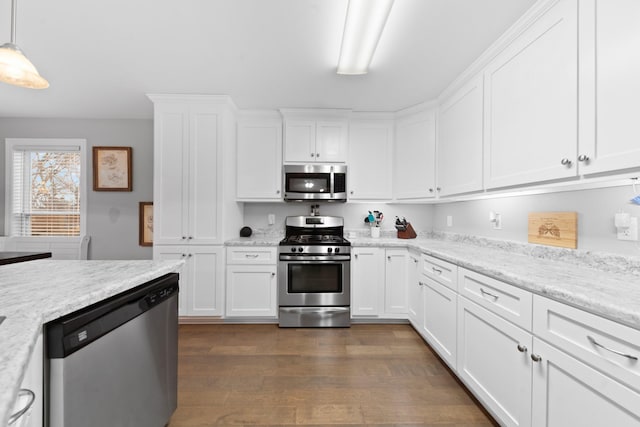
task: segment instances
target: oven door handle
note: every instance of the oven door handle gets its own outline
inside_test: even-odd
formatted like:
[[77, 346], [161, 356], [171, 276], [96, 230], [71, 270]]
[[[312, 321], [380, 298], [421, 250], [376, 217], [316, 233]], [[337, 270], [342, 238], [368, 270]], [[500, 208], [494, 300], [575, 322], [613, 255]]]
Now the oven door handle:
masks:
[[334, 255], [330, 257], [324, 256], [314, 256], [310, 255], [306, 256], [288, 255], [281, 254], [279, 258], [280, 261], [294, 261], [300, 263], [316, 263], [321, 262], [332, 263], [339, 262], [350, 261], [350, 255]]

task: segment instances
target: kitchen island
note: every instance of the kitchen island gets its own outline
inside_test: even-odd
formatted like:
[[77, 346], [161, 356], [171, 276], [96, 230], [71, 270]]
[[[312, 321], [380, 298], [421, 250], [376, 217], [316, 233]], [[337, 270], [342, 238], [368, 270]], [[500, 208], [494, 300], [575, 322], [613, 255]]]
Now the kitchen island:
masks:
[[91, 261], [37, 260], [26, 263], [7, 265], [0, 268], [0, 315], [6, 316], [6, 320], [0, 325], [0, 345], [2, 349], [0, 356], [0, 423], [6, 425], [28, 362], [34, 346], [42, 331], [42, 325], [50, 321], [130, 289], [171, 272], [177, 272], [184, 261], [153, 261], [147, 260], [125, 261]]

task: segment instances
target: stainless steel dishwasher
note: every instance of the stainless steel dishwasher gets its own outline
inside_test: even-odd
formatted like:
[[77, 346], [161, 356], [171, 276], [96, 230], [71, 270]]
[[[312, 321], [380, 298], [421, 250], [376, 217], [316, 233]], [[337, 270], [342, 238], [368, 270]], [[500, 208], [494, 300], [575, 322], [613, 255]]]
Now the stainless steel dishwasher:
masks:
[[46, 393], [45, 417], [48, 427], [161, 427], [166, 425], [177, 406], [177, 354], [178, 274], [172, 273], [46, 324], [47, 383], [45, 387]]

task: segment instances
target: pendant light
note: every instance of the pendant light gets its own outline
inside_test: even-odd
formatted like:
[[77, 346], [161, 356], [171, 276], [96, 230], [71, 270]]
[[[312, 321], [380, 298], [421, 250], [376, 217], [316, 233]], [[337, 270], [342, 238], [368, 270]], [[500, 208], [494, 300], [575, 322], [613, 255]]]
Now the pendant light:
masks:
[[15, 44], [16, 34], [16, 15], [17, 13], [16, 0], [12, 0], [11, 7], [11, 41], [0, 46], [0, 81], [10, 84], [35, 89], [44, 89], [50, 86], [48, 81], [40, 76], [34, 65], [28, 60], [20, 48]]

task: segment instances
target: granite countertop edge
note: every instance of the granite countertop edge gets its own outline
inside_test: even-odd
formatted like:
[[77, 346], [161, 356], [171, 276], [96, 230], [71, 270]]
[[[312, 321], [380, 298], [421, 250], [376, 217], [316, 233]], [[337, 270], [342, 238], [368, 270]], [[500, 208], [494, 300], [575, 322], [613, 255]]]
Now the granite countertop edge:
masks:
[[[74, 292], [75, 299], [52, 298], [47, 301], [26, 301], [16, 304], [10, 304], [12, 293], [14, 297], [20, 290], [12, 289], [4, 294], [0, 304], [0, 314], [8, 316], [0, 327], [0, 342], [2, 346], [0, 357], [0, 370], [3, 374], [0, 378], [0, 419], [1, 425], [6, 425], [11, 414], [19, 388], [24, 376], [36, 342], [45, 323], [140, 285], [171, 272], [177, 272], [184, 262], [180, 260], [162, 261], [57, 261], [46, 259], [2, 266], [0, 272], [0, 278], [5, 274], [17, 275], [21, 280], [28, 281], [30, 277], [29, 272], [35, 265], [40, 269], [50, 268], [54, 265], [71, 267], [83, 265], [92, 270], [100, 285], [83, 294]], [[126, 270], [126, 274], [136, 273], [124, 278], [114, 273], [119, 268]], [[43, 278], [39, 277], [36, 284], [26, 284], [22, 290], [23, 295], [29, 286], [40, 285]], [[65, 275], [65, 280], [72, 279], [73, 274]], [[106, 278], [98, 272], [103, 268]]]

